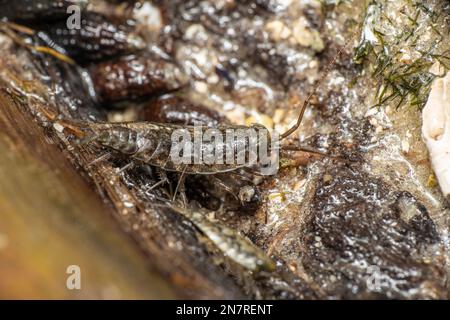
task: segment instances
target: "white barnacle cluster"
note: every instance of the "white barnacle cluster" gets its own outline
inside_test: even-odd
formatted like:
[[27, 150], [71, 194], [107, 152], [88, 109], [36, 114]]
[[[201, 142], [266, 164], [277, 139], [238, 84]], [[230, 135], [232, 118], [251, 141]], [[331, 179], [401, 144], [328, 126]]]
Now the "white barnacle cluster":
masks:
[[422, 114], [423, 121], [422, 128], [422, 133], [429, 152], [431, 162], [443, 194], [450, 200], [450, 71], [444, 77], [435, 79], [432, 85], [430, 94]]

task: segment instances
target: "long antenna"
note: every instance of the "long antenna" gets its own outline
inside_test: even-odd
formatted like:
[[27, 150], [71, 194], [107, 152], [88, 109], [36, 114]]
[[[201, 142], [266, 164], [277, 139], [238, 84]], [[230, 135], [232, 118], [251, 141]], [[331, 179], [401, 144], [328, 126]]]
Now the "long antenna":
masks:
[[341, 54], [348, 46], [350, 42], [354, 40], [359, 31], [357, 28], [349, 40], [347, 40], [343, 47], [341, 47], [336, 55], [328, 65], [320, 79], [315, 85], [313, 89], [309, 94], [307, 98], [303, 103], [300, 110], [299, 116], [295, 125], [294, 125], [280, 136], [280, 140], [287, 138], [289, 136], [299, 128], [302, 122], [303, 117], [306, 110], [309, 105], [312, 98], [317, 92], [318, 89], [328, 75], [334, 65]]

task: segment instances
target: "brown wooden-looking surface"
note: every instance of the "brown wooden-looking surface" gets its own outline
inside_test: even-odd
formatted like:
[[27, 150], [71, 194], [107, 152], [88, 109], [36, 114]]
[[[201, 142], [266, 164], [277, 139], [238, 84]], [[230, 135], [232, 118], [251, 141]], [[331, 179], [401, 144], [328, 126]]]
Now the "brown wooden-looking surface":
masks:
[[[50, 144], [35, 121], [2, 92], [0, 96], [0, 298], [129, 298], [146, 299], [175, 297], [174, 292], [158, 274], [149, 270], [145, 257], [133, 244], [112, 219], [109, 210], [92, 190], [88, 183], [82, 179], [54, 144]], [[66, 268], [73, 264], [81, 266], [82, 290], [71, 290], [66, 289]]]

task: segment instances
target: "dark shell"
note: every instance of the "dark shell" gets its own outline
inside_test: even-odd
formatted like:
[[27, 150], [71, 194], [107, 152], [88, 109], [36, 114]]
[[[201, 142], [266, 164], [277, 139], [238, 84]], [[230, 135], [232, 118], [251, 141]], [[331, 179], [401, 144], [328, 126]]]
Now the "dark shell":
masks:
[[129, 55], [113, 60], [100, 63], [91, 67], [90, 70], [91, 77], [99, 100], [104, 103], [112, 103], [127, 100], [131, 100], [168, 92], [176, 90], [187, 84], [188, 79], [184, 73], [174, 64], [158, 58], [154, 58], [148, 55]]
[[214, 127], [227, 122], [226, 118], [217, 111], [200, 104], [195, 104], [185, 99], [174, 96], [165, 96], [167, 97], [162, 97], [151, 102], [140, 110], [139, 115], [140, 120], [164, 123], [170, 123], [182, 125], [193, 125], [196, 123], [200, 123], [205, 126]]
[[85, 8], [88, 3], [88, 0], [12, 0], [0, 0], [0, 17], [5, 17], [10, 20], [19, 21], [37, 21], [41, 19], [52, 20], [63, 19], [71, 15], [67, 11], [68, 6], [77, 5], [81, 9]]
[[97, 13], [91, 12], [83, 12], [81, 18], [81, 29], [68, 29], [66, 21], [47, 25], [41, 29], [40, 37], [47, 45], [56, 49], [62, 48], [65, 54], [77, 60], [99, 60], [142, 49], [145, 47], [145, 43], [140, 36], [136, 34], [133, 27], [117, 19], [112, 19]]

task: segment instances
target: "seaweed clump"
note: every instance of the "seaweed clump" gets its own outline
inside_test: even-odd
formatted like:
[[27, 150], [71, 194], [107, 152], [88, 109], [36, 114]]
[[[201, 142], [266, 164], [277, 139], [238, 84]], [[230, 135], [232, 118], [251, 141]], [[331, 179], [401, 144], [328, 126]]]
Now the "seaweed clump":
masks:
[[432, 71], [432, 66], [438, 62], [448, 71], [450, 63], [450, 51], [445, 40], [449, 33], [450, 4], [437, 1], [431, 1], [427, 3], [420, 1], [399, 1], [395, 3], [384, 1], [372, 1], [367, 8], [360, 41], [355, 51], [354, 60], [360, 64], [367, 62], [373, 77], [379, 82], [375, 97], [377, 106], [383, 105], [394, 102], [397, 109], [404, 104], [417, 107], [421, 109], [425, 104], [431, 83], [436, 77], [443, 76]]

